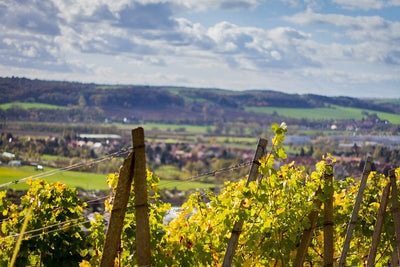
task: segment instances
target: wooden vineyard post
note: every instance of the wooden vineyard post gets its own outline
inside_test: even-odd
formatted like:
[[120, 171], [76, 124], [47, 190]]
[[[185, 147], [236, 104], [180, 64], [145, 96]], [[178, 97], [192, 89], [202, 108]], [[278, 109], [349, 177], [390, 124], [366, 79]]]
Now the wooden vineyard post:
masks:
[[117, 252], [120, 246], [120, 242], [124, 219], [131, 189], [132, 179], [133, 175], [132, 170], [134, 164], [133, 161], [133, 152], [131, 152], [125, 160], [120, 170], [119, 175], [115, 196], [110, 219], [106, 235], [106, 238], [103, 250], [103, 253], [100, 265], [101, 267], [105, 267], [114, 266], [114, 261], [117, 255]]
[[301, 241], [300, 242], [299, 249], [298, 247], [297, 252], [293, 267], [302, 267], [307, 253], [308, 248], [312, 238], [312, 235], [317, 223], [319, 212], [322, 203], [318, 196], [322, 193], [322, 191], [321, 187], [319, 187], [315, 194], [313, 202], [314, 209], [312, 210], [308, 216], [308, 218], [310, 222], [310, 227], [306, 229], [304, 229]]
[[390, 187], [390, 181], [385, 187], [383, 190], [381, 198], [380, 205], [378, 210], [377, 219], [375, 224], [374, 231], [372, 239], [372, 243], [368, 256], [367, 267], [371, 267], [375, 266], [375, 260], [377, 252], [379, 242], [383, 225], [386, 212], [387, 204], [389, 199]]
[[349, 223], [345, 241], [344, 242], [342, 253], [339, 262], [339, 267], [341, 267], [345, 266], [346, 262], [347, 253], [349, 249], [352, 236], [354, 230], [358, 215], [361, 204], [363, 194], [367, 181], [367, 179], [371, 170], [372, 162], [372, 157], [368, 155], [364, 168], [362, 176], [354, 207]]
[[397, 247], [394, 243], [393, 248], [393, 249], [391, 261], [391, 266], [399, 266], [399, 260], [397, 251]]
[[[234, 254], [236, 249], [243, 224], [243, 221], [236, 221], [234, 225], [229, 243], [226, 252], [223, 263], [222, 267], [227, 267], [231, 266]], [[253, 160], [247, 181], [246, 182], [246, 187], [248, 187], [249, 183], [256, 180], [258, 172], [258, 168], [260, 164], [258, 160], [264, 155], [267, 144], [267, 140], [260, 138], [257, 147]]]
[[[136, 232], [138, 263], [139, 266], [150, 266], [151, 257], [149, 244], [150, 242], [147, 206], [146, 172], [144, 146], [144, 137], [143, 128], [132, 129], [133, 150], [125, 160], [120, 170], [116, 191], [109, 224], [106, 235], [106, 239], [104, 245], [103, 254], [100, 265], [102, 267], [107, 267], [114, 266], [114, 261], [117, 255], [121, 240], [121, 235], [128, 201], [130, 195], [133, 177], [135, 177], [135, 186], [136, 220], [137, 228]], [[143, 190], [138, 193], [137, 190]]]
[[327, 197], [324, 203], [324, 221], [323, 225], [324, 235], [324, 255], [323, 257], [324, 261], [324, 265], [329, 267], [333, 266], [334, 252], [334, 241], [333, 236], [334, 232], [333, 211], [333, 190], [334, 192], [333, 183], [333, 168], [332, 164], [326, 164], [326, 170], [324, 176], [324, 192]]
[[[324, 173], [324, 186], [325, 194], [328, 196], [324, 204], [324, 266], [333, 266], [334, 246], [333, 234], [334, 232], [333, 225], [334, 227], [333, 216], [333, 168], [332, 164], [327, 164], [325, 169], [329, 171]], [[310, 227], [304, 230], [299, 246], [293, 266], [295, 267], [299, 267], [303, 266], [307, 252], [309, 246], [312, 238], [313, 230], [315, 229], [317, 222], [320, 208], [322, 204], [321, 200], [319, 199], [319, 195], [322, 194], [322, 190], [320, 186], [315, 195], [313, 202], [314, 209], [310, 213], [308, 216], [310, 223]]]
[[390, 183], [392, 188], [392, 210], [394, 222], [395, 234], [395, 242], [397, 250], [397, 258], [400, 259], [400, 209], [398, 197], [398, 192], [396, 182], [395, 169], [391, 169], [389, 172]]
[[150, 234], [149, 224], [148, 205], [146, 163], [144, 136], [144, 131], [142, 127], [132, 130], [132, 140], [133, 146], [135, 167], [133, 172], [134, 182], [135, 204], [136, 230], [137, 252], [137, 260], [138, 266], [151, 266]]

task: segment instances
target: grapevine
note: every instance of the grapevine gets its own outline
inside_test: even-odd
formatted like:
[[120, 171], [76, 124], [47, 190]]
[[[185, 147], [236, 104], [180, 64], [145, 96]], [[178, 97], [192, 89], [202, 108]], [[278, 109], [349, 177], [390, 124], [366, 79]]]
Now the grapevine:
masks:
[[[220, 193], [208, 191], [193, 193], [182, 206], [179, 215], [168, 224], [163, 224], [163, 219], [172, 206], [160, 200], [159, 178], [147, 171], [148, 204], [151, 241], [152, 266], [221, 266], [223, 261], [235, 221], [244, 221], [233, 262], [234, 266], [292, 266], [304, 231], [310, 228], [309, 214], [313, 211], [319, 211], [319, 216], [305, 260], [306, 265], [323, 265], [323, 207], [316, 206], [316, 202], [324, 203], [327, 198], [326, 185], [323, 178], [325, 174], [332, 174], [334, 161], [328, 153], [322, 161], [317, 163], [313, 172], [307, 173], [304, 167], [296, 167], [294, 162], [283, 164], [286, 154], [282, 146], [287, 130], [286, 124], [275, 124], [271, 127], [275, 134], [268, 154], [259, 159], [259, 168], [260, 178], [246, 186], [246, 177], [237, 182], [226, 181]], [[106, 228], [102, 215], [97, 214], [94, 221], [87, 225], [90, 233], [86, 238], [78, 225], [67, 221], [84, 222], [83, 211], [84, 206], [77, 198], [76, 191], [60, 183], [49, 184], [42, 180], [27, 181], [31, 187], [18, 206], [7, 201], [4, 192], [0, 192], [0, 212], [9, 219], [1, 222], [0, 253], [0, 263], [7, 266], [12, 255], [15, 237], [20, 233], [24, 215], [31, 206], [35, 214], [30, 221], [16, 262], [22, 266], [43, 264], [47, 266], [68, 264], [72, 266], [98, 266], [101, 260]], [[363, 266], [367, 258], [383, 188], [389, 182], [388, 178], [373, 171], [369, 176], [347, 259], [347, 266]], [[341, 181], [334, 181], [334, 259], [339, 260], [348, 225], [360, 183], [351, 177]], [[135, 196], [132, 188], [124, 223], [121, 240], [121, 248], [115, 262], [123, 266], [137, 266], [136, 249], [138, 244], [136, 239]], [[376, 259], [376, 265], [381, 266], [389, 263], [393, 252], [394, 234], [393, 220], [391, 214], [390, 200]], [[119, 178], [118, 174], [110, 174], [106, 181], [113, 191]], [[105, 201], [106, 211], [111, 212], [113, 200], [111, 197]], [[60, 230], [45, 234], [47, 230], [59, 229]], [[400, 169], [396, 169], [396, 177], [399, 177]], [[38, 232], [30, 232], [36, 229], [45, 229]], [[59, 222], [68, 222], [60, 226]]]

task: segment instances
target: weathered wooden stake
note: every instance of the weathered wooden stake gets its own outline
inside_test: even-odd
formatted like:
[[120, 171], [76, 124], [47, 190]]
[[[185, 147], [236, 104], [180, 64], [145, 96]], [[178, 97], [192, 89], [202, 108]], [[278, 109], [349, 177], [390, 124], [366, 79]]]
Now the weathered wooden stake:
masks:
[[133, 152], [131, 152], [125, 160], [120, 170], [119, 175], [113, 206], [109, 223], [106, 235], [106, 238], [104, 246], [103, 253], [100, 265], [102, 267], [107, 267], [114, 266], [114, 261], [117, 256], [117, 252], [120, 246], [121, 236], [126, 209], [130, 194], [133, 174]]
[[[237, 221], [234, 225], [229, 243], [227, 248], [222, 267], [227, 267], [231, 266], [234, 254], [237, 247], [239, 238], [243, 225], [243, 221]], [[260, 164], [258, 160], [264, 155], [267, 144], [267, 140], [260, 138], [258, 142], [257, 148], [253, 160], [246, 184], [246, 187], [248, 187], [249, 183], [256, 180], [258, 172], [258, 168]]]
[[400, 209], [398, 197], [398, 191], [396, 183], [395, 169], [391, 169], [389, 172], [389, 176], [392, 189], [392, 209], [394, 222], [395, 234], [395, 240], [397, 251], [397, 258], [400, 259]]
[[352, 236], [354, 230], [358, 215], [361, 204], [363, 194], [367, 181], [367, 179], [371, 170], [372, 162], [372, 157], [368, 156], [365, 164], [359, 189], [357, 195], [353, 211], [349, 222], [348, 229], [346, 234], [346, 238], [344, 242], [342, 253], [339, 262], [339, 267], [341, 267], [345, 266], [346, 262], [347, 253], [349, 249]]
[[378, 210], [377, 219], [375, 224], [374, 231], [372, 239], [372, 242], [368, 256], [367, 267], [371, 267], [375, 266], [375, 260], [379, 243], [380, 238], [383, 225], [386, 212], [387, 204], [389, 199], [390, 187], [390, 181], [385, 187], [383, 190], [381, 198], [380, 205]]
[[133, 172], [134, 182], [135, 204], [136, 230], [137, 254], [137, 260], [138, 266], [151, 266], [150, 234], [149, 225], [148, 204], [146, 162], [144, 138], [144, 131], [142, 127], [132, 130], [132, 140], [133, 146], [135, 167]]
[[114, 261], [117, 256], [117, 252], [120, 246], [121, 240], [121, 236], [127, 205], [131, 191], [132, 181], [134, 177], [136, 227], [136, 233], [138, 264], [140, 266], [150, 266], [151, 262], [150, 245], [149, 222], [147, 200], [147, 190], [145, 156], [144, 141], [144, 133], [143, 128], [137, 128], [132, 131], [133, 150], [125, 160], [120, 170], [112, 211], [104, 245], [103, 254], [100, 265], [102, 267], [107, 267], [114, 266]]
[[313, 202], [314, 209], [312, 210], [308, 216], [308, 218], [310, 222], [310, 227], [306, 229], [303, 230], [302, 239], [301, 239], [299, 247], [298, 246], [296, 257], [294, 262], [293, 267], [302, 267], [304, 263], [308, 248], [310, 244], [312, 238], [313, 232], [316, 226], [318, 218], [320, 208], [322, 203], [318, 197], [322, 192], [322, 191], [321, 187], [319, 187], [315, 194], [315, 196]]
[[391, 261], [391, 266], [399, 266], [399, 260], [397, 251], [397, 247], [394, 243], [393, 248], [393, 249]]
[[324, 254], [323, 258], [324, 262], [324, 266], [329, 267], [333, 266], [334, 252], [334, 241], [333, 236], [334, 232], [333, 209], [333, 190], [334, 192], [333, 183], [333, 168], [332, 164], [326, 164], [326, 168], [329, 172], [329, 174], [325, 173], [324, 176], [324, 190], [327, 197], [326, 201], [324, 203], [324, 221], [323, 225], [324, 235]]

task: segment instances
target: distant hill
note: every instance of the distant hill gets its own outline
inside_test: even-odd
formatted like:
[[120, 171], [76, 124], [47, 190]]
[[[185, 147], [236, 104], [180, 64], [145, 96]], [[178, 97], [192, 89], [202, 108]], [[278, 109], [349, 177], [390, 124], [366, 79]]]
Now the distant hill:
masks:
[[[288, 94], [276, 91], [264, 91], [260, 90], [244, 91], [238, 91], [215, 89], [126, 85], [107, 85], [70, 82], [35, 80], [14, 77], [10, 78], [0, 78], [0, 104], [20, 103], [19, 106], [9, 106], [0, 110], [7, 119], [22, 120], [32, 119], [42, 121], [55, 121], [59, 120], [76, 121], [102, 121], [106, 118], [126, 118], [130, 120], [145, 120], [180, 123], [206, 124], [222, 118], [226, 121], [244, 119], [250, 116], [257, 119], [265, 119], [267, 115], [256, 114], [248, 110], [252, 107], [301, 108], [305, 109], [326, 108], [338, 106], [392, 114], [400, 114], [400, 106], [399, 101], [386, 102], [373, 99], [363, 99], [348, 97], [330, 97], [312, 94], [301, 95], [297, 94]], [[53, 108], [51, 114], [42, 110]], [[31, 103], [25, 107], [23, 103]], [[36, 108], [33, 103], [39, 104]]]
[[104, 86], [93, 84], [87, 84], [71, 82], [61, 82], [53, 81], [33, 80], [22, 78], [0, 78], [0, 103], [19, 102], [30, 102], [66, 106], [82, 105], [89, 106], [124, 106], [128, 107], [139, 106], [151, 107], [181, 106], [185, 103], [182, 98], [170, 93], [165, 90], [160, 90], [156, 87], [138, 86]]

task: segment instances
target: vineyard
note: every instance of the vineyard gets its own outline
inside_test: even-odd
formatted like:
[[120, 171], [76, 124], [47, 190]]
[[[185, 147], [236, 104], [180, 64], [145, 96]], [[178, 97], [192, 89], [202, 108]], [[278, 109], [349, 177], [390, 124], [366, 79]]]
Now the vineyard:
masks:
[[[212, 176], [218, 173], [251, 166], [249, 175], [238, 182], [226, 181], [220, 193], [204, 190], [193, 194], [182, 206], [177, 217], [167, 224], [164, 219], [171, 209], [171, 205], [160, 200], [160, 179], [145, 169], [144, 157], [140, 154], [144, 147], [133, 138], [132, 151], [127, 157], [119, 173], [111, 174], [106, 178], [112, 194], [104, 200], [107, 213], [112, 214], [109, 221], [101, 214], [97, 214], [94, 220], [85, 219], [84, 212], [88, 202], [82, 202], [77, 196], [77, 191], [61, 183], [48, 183], [39, 176], [22, 179], [13, 183], [26, 182], [30, 187], [17, 206], [6, 199], [6, 191], [0, 192], [1, 231], [0, 238], [0, 266], [111, 266], [104, 263], [109, 256], [114, 266], [312, 266], [390, 266], [398, 264], [400, 248], [400, 210], [397, 189], [399, 185], [400, 169], [391, 169], [388, 178], [371, 170], [371, 156], [367, 160], [362, 177], [335, 180], [333, 176], [335, 161], [328, 153], [315, 167], [311, 173], [307, 173], [304, 167], [296, 167], [293, 162], [288, 164], [277, 164], [287, 157], [282, 145], [287, 129], [284, 123], [279, 126], [275, 124], [271, 127], [275, 134], [268, 146], [260, 140], [253, 161], [221, 170], [213, 170], [204, 175]], [[143, 173], [145, 180], [142, 186], [138, 180]], [[197, 176], [183, 182], [196, 181]], [[110, 242], [116, 243], [117, 247], [110, 246]]]

